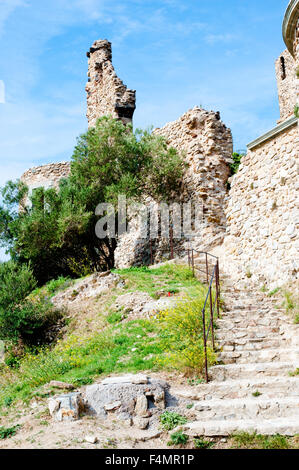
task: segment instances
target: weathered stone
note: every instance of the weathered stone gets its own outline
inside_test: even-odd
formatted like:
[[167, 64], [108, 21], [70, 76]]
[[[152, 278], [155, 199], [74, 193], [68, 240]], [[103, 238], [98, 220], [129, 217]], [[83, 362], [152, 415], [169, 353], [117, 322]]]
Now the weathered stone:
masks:
[[49, 384], [49, 386], [56, 388], [72, 390], [75, 388], [72, 384], [67, 383], [53, 380]]
[[84, 440], [89, 443], [92, 444], [96, 444], [98, 441], [98, 437], [94, 435], [89, 435], [87, 436], [86, 436]]
[[57, 421], [71, 420], [70, 421], [79, 419], [80, 415], [85, 409], [85, 403], [81, 393], [79, 392], [75, 392], [66, 395], [62, 395], [54, 398], [50, 398], [48, 403], [50, 415]]
[[119, 408], [122, 404], [122, 402], [120, 401], [115, 401], [115, 402], [108, 404], [104, 406], [105, 411], [113, 411]]
[[146, 396], [143, 394], [137, 396], [135, 408], [135, 412], [138, 416], [145, 417], [147, 416], [148, 404], [148, 402]]
[[133, 421], [135, 426], [139, 429], [143, 430], [147, 428], [150, 420], [148, 418], [140, 417], [135, 417]]

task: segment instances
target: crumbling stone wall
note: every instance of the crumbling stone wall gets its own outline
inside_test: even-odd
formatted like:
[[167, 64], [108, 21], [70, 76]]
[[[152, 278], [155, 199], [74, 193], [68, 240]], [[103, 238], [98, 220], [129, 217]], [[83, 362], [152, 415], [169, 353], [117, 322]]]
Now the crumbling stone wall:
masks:
[[[184, 158], [188, 165], [183, 178], [181, 192], [175, 199], [177, 202], [184, 203], [191, 201], [198, 204], [202, 213], [202, 224], [193, 236], [175, 240], [175, 254], [186, 252], [189, 240], [196, 249], [208, 250], [222, 242], [225, 234], [226, 224], [224, 209], [224, 200], [227, 194], [227, 181], [230, 174], [229, 165], [233, 149], [232, 137], [231, 132], [220, 119], [219, 113], [211, 112], [196, 107], [188, 111], [176, 121], [168, 123], [163, 128], [152, 131], [156, 135], [163, 136], [166, 140], [168, 145], [177, 149], [179, 153], [183, 152]], [[120, 239], [115, 254], [116, 265], [120, 267], [127, 267], [133, 264], [140, 264], [148, 262], [150, 258], [150, 249], [148, 241], [140, 239], [140, 231], [137, 222], [133, 219], [131, 231]], [[169, 250], [169, 240], [165, 239], [155, 240], [154, 247], [155, 262], [166, 256], [164, 249]], [[154, 205], [153, 201], [149, 204]]]
[[135, 109], [136, 96], [136, 92], [127, 88], [117, 76], [111, 61], [112, 55], [111, 43], [106, 40], [97, 40], [92, 46], [87, 54], [88, 58], [88, 82], [86, 86], [87, 98], [87, 116], [89, 127], [94, 127], [98, 118], [109, 114], [113, 117], [120, 120], [125, 124], [131, 123]]
[[31, 168], [24, 173], [21, 178], [21, 181], [25, 183], [29, 187], [28, 195], [29, 197], [22, 203], [26, 206], [30, 206], [30, 202], [29, 198], [34, 190], [40, 187], [47, 189], [52, 188], [59, 188], [59, 181], [63, 178], [67, 178], [70, 173], [70, 162], [61, 162], [59, 163], [53, 163], [41, 166]]
[[294, 113], [294, 109], [295, 105], [298, 100], [298, 80], [296, 80], [296, 64], [295, 60], [289, 52], [286, 49], [277, 60], [275, 65], [276, 69], [276, 73], [278, 88], [278, 92], [280, 111], [280, 120], [277, 122], [281, 122], [292, 116]]

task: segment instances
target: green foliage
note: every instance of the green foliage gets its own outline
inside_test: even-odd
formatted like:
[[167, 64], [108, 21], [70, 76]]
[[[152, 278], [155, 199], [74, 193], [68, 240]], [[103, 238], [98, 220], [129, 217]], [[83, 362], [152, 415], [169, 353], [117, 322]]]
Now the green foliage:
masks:
[[238, 170], [241, 163], [241, 160], [244, 155], [237, 152], [235, 152], [232, 154], [232, 158], [234, 162], [230, 164], [231, 175], [232, 175], [236, 174]]
[[5, 310], [0, 311], [0, 339], [10, 341], [17, 343], [21, 339], [23, 344], [32, 345], [40, 344], [47, 341], [47, 333], [51, 327], [53, 327], [62, 316], [58, 310], [54, 309], [52, 305], [43, 301], [35, 302], [28, 300], [20, 304], [13, 305]]
[[262, 395], [262, 392], [261, 394], [258, 390], [252, 393], [253, 398], [254, 397], [258, 397]]
[[214, 445], [214, 443], [210, 441], [205, 440], [201, 438], [197, 438], [193, 440], [195, 449], [209, 449], [213, 447]]
[[28, 352], [21, 358], [19, 368], [10, 370], [8, 375], [0, 375], [0, 407], [4, 405], [5, 397], [11, 397], [14, 401], [29, 399], [39, 387], [53, 380], [60, 380], [79, 386], [93, 382], [95, 378], [102, 374], [106, 374], [121, 372], [137, 372], [143, 370], [157, 370], [155, 359], [161, 352], [157, 338], [153, 333], [158, 333], [152, 321], [144, 320], [139, 320], [109, 327], [89, 338], [72, 335], [65, 340], [59, 340], [54, 347], [43, 347], [35, 352]]
[[187, 418], [175, 412], [172, 412], [166, 411], [160, 415], [160, 421], [163, 428], [163, 429], [168, 431], [171, 430], [180, 425], [184, 425], [187, 421]]
[[[163, 365], [183, 371], [187, 375], [191, 376], [195, 375], [199, 376], [203, 373], [205, 364], [205, 358], [203, 338], [203, 326], [201, 313], [204, 306], [206, 295], [206, 289], [202, 287], [201, 295], [194, 299], [186, 298], [179, 301], [174, 308], [160, 312], [157, 319], [160, 331], [160, 345], [165, 352], [161, 360]], [[208, 364], [211, 365], [216, 362], [216, 355], [208, 343], [207, 353], [208, 357]], [[206, 309], [206, 329], [210, 321], [209, 314], [209, 302]]]
[[3, 315], [8, 308], [12, 305], [17, 304], [23, 301], [36, 286], [36, 281], [30, 268], [26, 265], [20, 265], [13, 261], [10, 261], [0, 264], [0, 315]]
[[108, 323], [113, 324], [121, 322], [123, 318], [123, 314], [122, 314], [118, 312], [111, 312], [107, 317], [107, 319]]
[[274, 296], [275, 294], [279, 292], [280, 288], [278, 288], [280, 287], [276, 288], [269, 292], [268, 295], [270, 297]]
[[299, 107], [297, 103], [294, 108], [294, 114], [298, 119], [299, 117]]
[[1, 440], [9, 438], [15, 435], [20, 426], [21, 425], [15, 425], [15, 426], [7, 428], [0, 426], [0, 438]]
[[115, 238], [98, 239], [95, 232], [95, 226], [100, 217], [95, 214], [96, 205], [103, 202], [111, 204], [117, 209], [119, 194], [126, 195], [128, 202], [135, 202], [148, 195], [158, 201], [172, 199], [173, 193], [178, 194], [184, 169], [183, 160], [174, 149], [168, 148], [164, 139], [149, 133], [138, 130], [134, 133], [129, 126], [125, 127], [122, 123], [109, 117], [104, 117], [98, 120], [96, 126], [79, 137], [72, 157], [70, 178], [61, 180], [59, 190], [38, 188], [31, 197], [32, 208], [24, 207], [20, 212], [17, 207], [28, 195], [28, 189], [19, 182], [14, 183], [10, 182], [2, 189], [2, 205], [0, 209], [0, 237], [2, 244], [9, 248], [12, 257], [22, 261], [31, 261], [32, 267], [39, 284], [43, 284], [49, 280], [62, 276], [81, 276], [96, 270], [103, 270], [114, 267]]
[[269, 436], [261, 435], [254, 433], [252, 434], [245, 432], [233, 435], [233, 440], [238, 448], [255, 449], [290, 449], [291, 445], [287, 437], [279, 435]]
[[169, 442], [166, 444], [169, 446], [181, 445], [185, 445], [188, 442], [189, 438], [189, 437], [180, 430], [176, 432], [172, 434], [171, 434]]

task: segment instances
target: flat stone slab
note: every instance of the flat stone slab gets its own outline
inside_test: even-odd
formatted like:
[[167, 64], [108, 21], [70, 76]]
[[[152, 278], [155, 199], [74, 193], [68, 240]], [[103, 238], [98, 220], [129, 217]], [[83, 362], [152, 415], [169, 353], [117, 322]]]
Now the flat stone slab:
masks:
[[105, 379], [101, 382], [101, 385], [108, 385], [129, 384], [148, 384], [148, 377], [144, 375], [139, 374], [137, 375], [127, 375], [123, 376], [109, 377]]
[[[154, 408], [161, 410], [165, 409], [165, 392], [168, 387], [165, 381], [154, 380], [142, 375], [128, 375], [119, 377], [111, 377], [104, 380], [99, 384], [90, 385], [86, 387], [85, 395], [87, 406], [90, 412], [105, 418], [109, 412], [113, 412], [120, 417], [122, 416], [128, 419], [140, 413], [140, 404], [142, 399], [142, 416], [145, 417], [147, 411], [151, 406], [151, 412]], [[117, 403], [117, 407], [113, 406]]]

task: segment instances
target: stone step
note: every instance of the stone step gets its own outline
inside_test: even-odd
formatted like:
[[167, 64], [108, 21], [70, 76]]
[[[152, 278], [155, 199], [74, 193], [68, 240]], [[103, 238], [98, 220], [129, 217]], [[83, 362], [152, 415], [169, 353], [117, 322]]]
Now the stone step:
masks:
[[243, 351], [256, 351], [266, 349], [277, 348], [281, 348], [288, 344], [287, 340], [283, 341], [278, 339], [264, 339], [260, 338], [258, 339], [254, 339], [242, 338], [244, 339], [226, 340], [216, 341], [216, 347], [218, 347], [221, 352], [232, 351], [240, 352]]
[[195, 421], [182, 426], [184, 432], [191, 437], [197, 437], [204, 436], [208, 437], [219, 436], [229, 436], [241, 432], [247, 432], [260, 434], [263, 435], [275, 435], [277, 434], [289, 436], [293, 436], [299, 433], [299, 421], [297, 417], [293, 418], [288, 417], [286, 418], [278, 418], [266, 420], [260, 419], [255, 419], [231, 420], [225, 421], [221, 420], [203, 421]]
[[297, 363], [287, 362], [271, 362], [240, 364], [233, 364], [219, 365], [213, 366], [209, 368], [209, 376], [211, 380], [222, 381], [233, 379], [242, 379], [249, 378], [251, 379], [259, 377], [289, 376], [289, 372], [292, 372], [299, 368], [299, 360]]
[[260, 398], [279, 398], [288, 396], [291, 397], [298, 397], [299, 401], [299, 377], [259, 377], [251, 379], [229, 380], [222, 382], [211, 382], [207, 384], [202, 384], [191, 389], [184, 389], [172, 390], [173, 394], [183, 398], [193, 400], [200, 400], [225, 399], [246, 398], [252, 398], [254, 393], [258, 391], [263, 396]]
[[268, 327], [278, 328], [282, 326], [282, 322], [276, 319], [268, 319], [262, 318], [264, 319], [246, 318], [221, 318], [216, 320], [217, 329], [228, 329], [233, 330], [236, 328], [246, 328], [255, 327], [262, 328], [263, 326]]
[[228, 420], [261, 419], [267, 419], [289, 417], [293, 417], [297, 416], [299, 421], [299, 397], [285, 397], [281, 398], [268, 399], [260, 398], [215, 400], [207, 400], [196, 402], [194, 402], [193, 410], [197, 420], [207, 421], [208, 420]]
[[216, 328], [215, 332], [219, 340], [225, 339], [229, 340], [233, 339], [248, 338], [281, 338], [285, 332], [281, 328], [277, 327], [276, 328], [270, 327], [250, 327], [246, 328], [240, 327], [236, 327], [234, 328], [225, 328], [218, 329]]
[[270, 348], [266, 349], [251, 351], [244, 351], [222, 352], [218, 353], [218, 361], [224, 364], [228, 364], [237, 363], [241, 364], [248, 363], [252, 363], [271, 362], [275, 361], [280, 362], [288, 362], [286, 361], [299, 362], [299, 348], [278, 348], [272, 349]]

